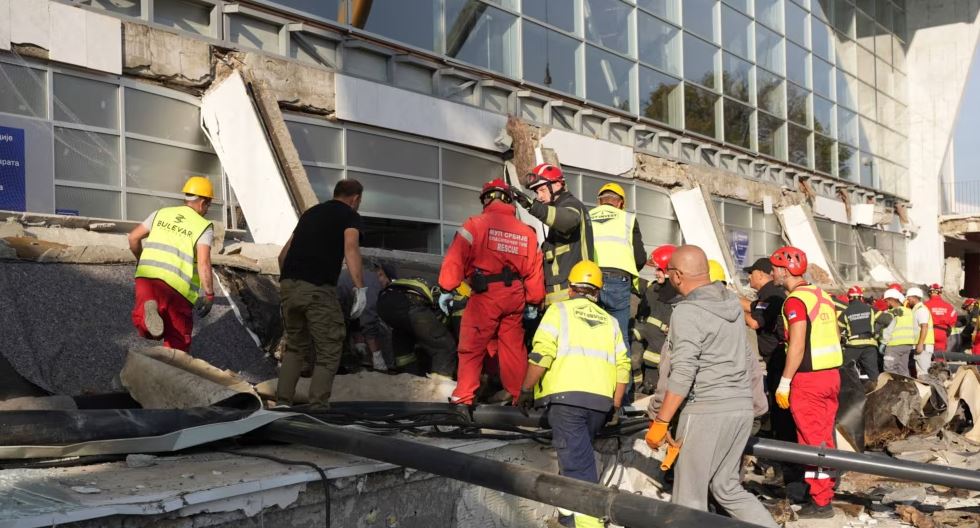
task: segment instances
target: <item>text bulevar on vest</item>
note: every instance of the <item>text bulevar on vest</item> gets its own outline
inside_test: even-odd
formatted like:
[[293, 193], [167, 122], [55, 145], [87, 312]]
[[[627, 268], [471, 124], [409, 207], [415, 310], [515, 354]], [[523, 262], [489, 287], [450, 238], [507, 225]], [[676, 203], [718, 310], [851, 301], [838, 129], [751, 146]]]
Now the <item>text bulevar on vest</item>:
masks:
[[155, 215], [149, 235], [142, 243], [142, 251], [136, 271], [136, 277], [162, 280], [193, 304], [199, 296], [200, 282], [196, 264], [196, 243], [212, 223], [187, 206], [161, 208]]

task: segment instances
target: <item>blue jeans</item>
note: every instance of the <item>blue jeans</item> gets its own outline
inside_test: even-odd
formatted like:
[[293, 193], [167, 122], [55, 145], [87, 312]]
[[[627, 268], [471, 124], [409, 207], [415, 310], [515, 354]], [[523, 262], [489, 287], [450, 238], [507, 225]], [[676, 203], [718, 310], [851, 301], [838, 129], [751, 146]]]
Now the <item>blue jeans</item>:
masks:
[[548, 421], [552, 430], [552, 444], [557, 453], [560, 475], [587, 482], [598, 483], [598, 476], [592, 442], [606, 420], [607, 413], [581, 407], [561, 404], [550, 404], [548, 410]]
[[603, 271], [603, 285], [600, 295], [600, 304], [618, 323], [628, 352], [629, 350], [629, 325], [631, 302], [632, 278], [612, 272]]

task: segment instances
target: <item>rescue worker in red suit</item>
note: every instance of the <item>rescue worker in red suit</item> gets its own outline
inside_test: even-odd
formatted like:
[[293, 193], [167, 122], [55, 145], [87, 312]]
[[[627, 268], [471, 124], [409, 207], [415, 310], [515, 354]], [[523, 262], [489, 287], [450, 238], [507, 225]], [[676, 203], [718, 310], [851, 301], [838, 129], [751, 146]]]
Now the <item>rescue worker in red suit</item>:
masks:
[[929, 288], [930, 298], [924, 303], [932, 315], [934, 327], [934, 335], [935, 339], [934, 352], [947, 352], [947, 339], [951, 330], [957, 324], [957, 315], [956, 311], [951, 304], [942, 299], [942, 287], [938, 284], [933, 283]]
[[526, 309], [533, 317], [545, 296], [542, 257], [534, 230], [517, 219], [512, 193], [508, 185], [499, 178], [484, 184], [480, 197], [484, 213], [469, 218], [458, 231], [445, 256], [438, 280], [442, 293], [439, 299], [440, 307], [447, 311], [454, 290], [465, 280], [473, 290], [462, 318], [458, 348], [457, 385], [451, 397], [453, 403], [472, 405], [479, 385], [485, 356], [489, 345], [495, 340], [502, 385], [517, 400], [527, 368], [527, 357], [522, 320]]
[[[783, 307], [783, 321], [786, 334], [786, 363], [774, 398], [780, 408], [789, 409], [797, 426], [798, 442], [802, 445], [835, 448], [835, 425], [840, 387], [839, 368], [843, 362], [837, 311], [832, 297], [818, 287], [808, 284], [803, 276], [807, 268], [807, 257], [803, 251], [790, 245], [775, 251], [770, 258], [773, 268], [773, 280], [787, 290], [788, 295]], [[811, 501], [798, 512], [799, 518], [832, 518], [834, 514], [832, 506], [834, 480], [824, 468], [808, 467], [803, 478], [810, 488]]]

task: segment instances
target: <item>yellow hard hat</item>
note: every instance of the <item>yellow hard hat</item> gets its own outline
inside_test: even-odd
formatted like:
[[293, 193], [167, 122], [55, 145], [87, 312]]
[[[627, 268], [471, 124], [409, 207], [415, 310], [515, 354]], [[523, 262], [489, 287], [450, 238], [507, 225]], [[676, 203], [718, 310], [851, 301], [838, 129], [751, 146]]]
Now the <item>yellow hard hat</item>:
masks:
[[182, 192], [185, 194], [189, 194], [212, 199], [214, 198], [213, 185], [208, 178], [200, 176], [193, 176], [188, 179], [183, 188]]
[[608, 191], [616, 194], [622, 198], [625, 206], [626, 196], [624, 189], [618, 184], [613, 182], [610, 182], [603, 185], [599, 190], [597, 194], [597, 197]]
[[470, 286], [467, 282], [463, 281], [457, 286], [456, 291], [460, 296], [468, 298], [472, 295], [472, 290]]
[[708, 262], [708, 268], [709, 278], [711, 282], [716, 282], [718, 281], [727, 282], [725, 272], [723, 266], [717, 261], [711, 258]]
[[587, 260], [583, 260], [574, 265], [569, 274], [569, 285], [586, 285], [601, 289], [603, 285], [602, 273], [599, 267], [595, 262]]

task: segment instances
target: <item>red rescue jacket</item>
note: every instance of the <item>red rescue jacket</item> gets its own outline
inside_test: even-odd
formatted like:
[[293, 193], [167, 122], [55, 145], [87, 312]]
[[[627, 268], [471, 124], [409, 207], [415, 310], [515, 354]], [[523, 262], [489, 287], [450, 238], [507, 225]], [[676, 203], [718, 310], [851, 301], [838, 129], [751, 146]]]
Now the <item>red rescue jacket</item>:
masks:
[[937, 295], [924, 302], [926, 306], [930, 311], [932, 315], [934, 327], [939, 327], [944, 329], [948, 333], [950, 329], [957, 323], [957, 315], [955, 310], [951, 304], [945, 301]]

